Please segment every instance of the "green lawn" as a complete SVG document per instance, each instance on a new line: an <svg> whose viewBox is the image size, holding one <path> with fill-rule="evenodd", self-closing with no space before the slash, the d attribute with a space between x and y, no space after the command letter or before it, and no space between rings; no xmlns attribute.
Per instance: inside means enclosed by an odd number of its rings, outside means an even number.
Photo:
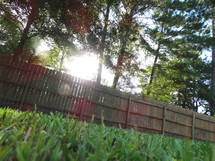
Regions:
<svg viewBox="0 0 215 161"><path fill-rule="evenodd" d="M127 161L136 160L153 160L151 161L161 160L165 161L172 160L196 161L200 160L209 161L215 160L215 147L212 143L206 142L201 142L189 141L165 137L157 135L152 135L136 132L133 130L122 130L124 129L106 127L103 125L97 125L90 123L80 122L71 118L63 118L61 114L53 115L55 114L47 115L40 113L21 112L12 110L7 108L0 108L0 160L38 161L49 160L55 161L62 160L74 160L81 161L90 160L94 161L99 160L111 160L115 161L122 160L129 160Z"/></svg>

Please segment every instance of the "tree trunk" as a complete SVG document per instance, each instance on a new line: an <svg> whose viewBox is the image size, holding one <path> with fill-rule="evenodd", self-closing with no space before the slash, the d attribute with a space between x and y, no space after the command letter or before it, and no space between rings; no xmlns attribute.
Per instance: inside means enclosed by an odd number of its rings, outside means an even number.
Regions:
<svg viewBox="0 0 215 161"><path fill-rule="evenodd" d="M107 33L108 20L109 18L110 8L111 4L110 1L108 1L106 15L105 13L104 28L102 38L100 46L100 51L99 49L100 54L99 59L99 64L97 76L97 83L100 84L101 82L102 68L104 56L104 52L105 44L104 46L105 42Z"/></svg>
<svg viewBox="0 0 215 161"><path fill-rule="evenodd" d="M22 36L21 34L21 38L16 49L13 53L14 54L13 57L14 61L17 61L20 56L22 56L22 52L24 51L22 51L26 42L28 38L28 35L27 37L31 24L29 22L29 20L26 26L23 31Z"/></svg>
<svg viewBox="0 0 215 161"><path fill-rule="evenodd" d="M212 77L211 84L211 88L213 95L211 106L212 106L211 111L211 115L212 117L215 113L215 48L213 44L212 47ZM213 17L212 22L212 37L215 38L215 25L214 27L215 21Z"/></svg>
<svg viewBox="0 0 215 161"><path fill-rule="evenodd" d="M118 57L117 64L115 72L115 74L112 87L115 89L118 83L118 81L122 71L122 67L124 59L125 54L124 51L125 53L124 44L120 52L120 56Z"/></svg>
<svg viewBox="0 0 215 161"><path fill-rule="evenodd" d="M158 48L157 48L155 57L154 62L152 67L152 71L150 76L149 87L150 88L151 83L152 84L155 71L158 58L159 54L160 46L160 42L158 45ZM150 89L149 90L148 88L147 95L150 95Z"/></svg>
<svg viewBox="0 0 215 161"><path fill-rule="evenodd" d="M119 57L118 56L117 65L115 70L115 74L113 82L112 87L115 89L117 85L122 72L122 67L124 60L125 55L126 57L125 52L125 47L127 42L125 41L121 43L123 44L122 45ZM135 13L135 8L136 10L135 6L131 9L130 14L129 14L120 21L121 25L121 27L125 29L125 35L129 36L129 32L131 29L131 25L133 17Z"/></svg>
<svg viewBox="0 0 215 161"><path fill-rule="evenodd" d="M18 57L22 55L22 51L26 42L28 39L29 38L28 35L31 25L33 24L36 19L36 18L38 15L39 10L37 4L34 4L37 2L33 1L32 2L32 7L30 15L29 13L28 20L26 26L23 31L19 42L17 47L13 54L14 54L14 60L17 60Z"/></svg>

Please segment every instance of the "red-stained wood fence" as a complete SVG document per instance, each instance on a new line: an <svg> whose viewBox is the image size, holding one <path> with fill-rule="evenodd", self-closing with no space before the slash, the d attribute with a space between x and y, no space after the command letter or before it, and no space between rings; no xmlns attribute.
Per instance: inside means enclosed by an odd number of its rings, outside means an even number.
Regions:
<svg viewBox="0 0 215 161"><path fill-rule="evenodd" d="M146 97L135 96L128 93L124 93L105 86L99 85L94 82L85 80L71 76L71 75L39 66L20 61L13 62L9 61L1 61L0 66L0 107L8 106L14 108L18 108L22 110L34 110L35 104L39 110L45 113L57 111L67 114L75 115L76 118L83 121L90 121L93 114L95 123L100 123L103 116L104 119L104 123L109 126L120 126L127 129L133 128L139 131L143 132L187 139L200 140L204 141L206 140L215 141L215 118L177 107L172 105L168 105L158 101L152 100Z"/></svg>

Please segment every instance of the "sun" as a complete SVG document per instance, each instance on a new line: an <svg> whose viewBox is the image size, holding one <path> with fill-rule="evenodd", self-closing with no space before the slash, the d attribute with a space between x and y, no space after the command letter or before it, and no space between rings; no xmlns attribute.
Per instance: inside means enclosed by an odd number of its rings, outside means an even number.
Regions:
<svg viewBox="0 0 215 161"><path fill-rule="evenodd" d="M79 56L75 55L77 56L70 57L64 60L64 64L62 65L66 68L65 72L79 78L95 81L96 79L97 74L98 70L99 62L98 56L92 53L88 53L88 52L83 55ZM112 85L112 81L114 76L111 71L112 70L108 69L103 65L102 74L102 84L110 86ZM43 55L45 51L49 51L50 49L49 45L44 40L40 40L40 45L37 49L37 50L41 55L39 56Z"/></svg>
<svg viewBox="0 0 215 161"><path fill-rule="evenodd" d="M47 43L43 40L40 40L39 44L40 44L38 48L37 46L37 51L42 52L49 50L50 50L50 48Z"/></svg>
<svg viewBox="0 0 215 161"><path fill-rule="evenodd" d="M97 57L92 55L88 56L89 55L85 55L83 56L79 56L67 59L64 64L65 67L67 72L72 75L83 79L91 80L95 80L97 71L98 69L98 59Z"/></svg>
<svg viewBox="0 0 215 161"><path fill-rule="evenodd" d="M94 81L96 81L97 73L98 72L99 60L97 56L96 55L86 54L87 55L77 56L73 57L66 60L65 59L64 66L65 67L67 73L80 78L89 80ZM110 69L107 69L103 64L102 75L102 79L101 83L104 85L111 86L114 76Z"/></svg>
<svg viewBox="0 0 215 161"><path fill-rule="evenodd" d="M65 69L65 72L79 78L85 79L93 81L96 81L97 74L98 70L99 62L98 56L92 53L86 53L83 55L77 56L73 56L65 59L63 65ZM106 68L104 64L103 66L102 73L102 79L101 83L104 85L111 86L114 76L110 69ZM49 51L50 49L50 48L46 42L42 40L40 41L40 45L37 49L38 52L42 55L43 55L45 51Z"/></svg>

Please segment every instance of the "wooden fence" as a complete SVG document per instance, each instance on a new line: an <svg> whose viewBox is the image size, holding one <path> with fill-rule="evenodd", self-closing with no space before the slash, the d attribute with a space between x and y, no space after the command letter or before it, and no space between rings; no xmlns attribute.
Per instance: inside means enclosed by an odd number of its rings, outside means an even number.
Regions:
<svg viewBox="0 0 215 161"><path fill-rule="evenodd" d="M202 140L202 141L206 140L215 141L215 118L197 113L192 111L183 109L175 106L165 104L161 102L152 100L145 97L140 97L125 93L97 84L93 82L74 77L68 74L56 71L39 66L20 61L12 62L6 61L0 63L0 107L8 106L25 110L25 109L34 110L34 105L36 104L39 110L46 113L53 111L59 111L68 114L74 114L80 120L90 121L93 114L95 123L100 123L102 115L104 118L104 123L109 126L120 126L128 129L133 128L139 131L156 134L162 134L166 136L177 137L185 139Z"/></svg>

